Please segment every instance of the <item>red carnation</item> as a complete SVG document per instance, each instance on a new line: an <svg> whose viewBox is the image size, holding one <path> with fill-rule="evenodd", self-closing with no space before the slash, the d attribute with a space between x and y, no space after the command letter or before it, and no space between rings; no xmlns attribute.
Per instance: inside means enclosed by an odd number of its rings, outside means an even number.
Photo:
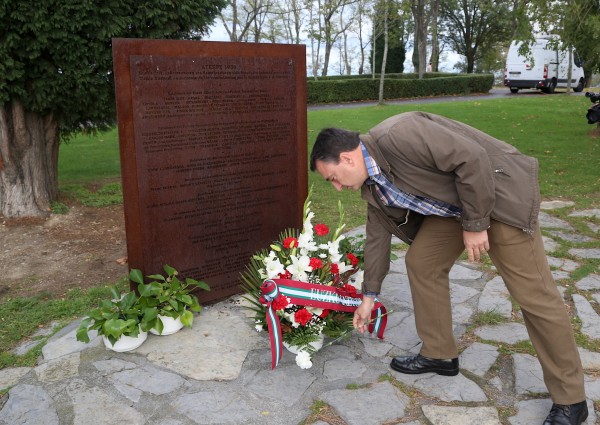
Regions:
<svg viewBox="0 0 600 425"><path fill-rule="evenodd" d="M297 322L301 324L299 325L305 326L311 320L312 316L312 315L309 311L304 308L301 308L301 309L295 312L294 319Z"/></svg>
<svg viewBox="0 0 600 425"><path fill-rule="evenodd" d="M329 309L324 309L320 315L319 317L323 319L324 319L329 315L330 311Z"/></svg>
<svg viewBox="0 0 600 425"><path fill-rule="evenodd" d="M357 289L353 286L349 284L345 284L343 287L343 289L347 292L351 294L355 294L357 291Z"/></svg>
<svg viewBox="0 0 600 425"><path fill-rule="evenodd" d="M338 274L339 274L339 268L337 264L335 263L334 262L331 266L331 273L335 275Z"/></svg>
<svg viewBox="0 0 600 425"><path fill-rule="evenodd" d="M352 266L357 266L359 262L358 258L353 254L351 253L346 254L346 256L350 261Z"/></svg>
<svg viewBox="0 0 600 425"><path fill-rule="evenodd" d="M281 310L288 306L288 301L286 296L280 295L274 301L273 299L272 305L273 309L277 310Z"/></svg>
<svg viewBox="0 0 600 425"><path fill-rule="evenodd" d="M323 267L323 264L321 259L313 257L313 258L310 259L309 266L312 267L313 270L319 269Z"/></svg>
<svg viewBox="0 0 600 425"><path fill-rule="evenodd" d="M286 269L284 273L279 273L278 276L282 279L291 279L292 275L289 271L287 271Z"/></svg>
<svg viewBox="0 0 600 425"><path fill-rule="evenodd" d="M292 237L288 237L284 239L283 244L284 248L288 249L299 246L298 245L298 241L297 238Z"/></svg>
<svg viewBox="0 0 600 425"><path fill-rule="evenodd" d="M329 233L329 229L327 225L323 224L316 224L314 228L315 231L318 236L324 236L328 234Z"/></svg>

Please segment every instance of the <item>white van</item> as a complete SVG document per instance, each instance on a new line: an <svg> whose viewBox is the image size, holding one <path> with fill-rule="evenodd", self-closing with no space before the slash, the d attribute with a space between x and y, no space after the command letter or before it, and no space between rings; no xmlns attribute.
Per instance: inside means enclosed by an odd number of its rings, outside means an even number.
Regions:
<svg viewBox="0 0 600 425"><path fill-rule="evenodd" d="M530 46L530 52L528 56L523 56L518 53L522 43L514 40L510 46L507 57L504 80L504 85L509 87L512 93L516 93L521 89L540 89L546 93L553 93L556 87L566 88L568 80L568 69L569 65L568 50L561 49L560 41L554 42L550 40L560 40L555 36L547 36L534 39L535 43ZM584 87L584 73L581 61L574 52L572 63L571 87L577 92L581 92Z"/></svg>

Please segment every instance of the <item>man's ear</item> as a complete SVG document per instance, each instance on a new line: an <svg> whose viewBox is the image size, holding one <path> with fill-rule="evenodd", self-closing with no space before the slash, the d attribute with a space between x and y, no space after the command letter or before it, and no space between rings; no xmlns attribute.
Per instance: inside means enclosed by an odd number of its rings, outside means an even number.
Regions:
<svg viewBox="0 0 600 425"><path fill-rule="evenodd" d="M352 164L354 160L351 154L351 152L341 152L339 156L340 158L340 162L346 164Z"/></svg>

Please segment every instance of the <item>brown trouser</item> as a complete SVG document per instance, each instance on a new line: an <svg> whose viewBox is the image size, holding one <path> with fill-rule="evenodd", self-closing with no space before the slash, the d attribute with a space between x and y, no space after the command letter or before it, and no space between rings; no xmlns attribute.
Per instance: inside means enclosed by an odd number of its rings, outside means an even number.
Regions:
<svg viewBox="0 0 600 425"><path fill-rule="evenodd" d="M532 237L520 229L492 220L488 233L490 247L489 255L504 281L511 295L520 305L530 339L536 351L543 370L545 383L554 402L560 404L572 404L585 400L583 371L568 315L548 265L539 228ZM427 357L439 359L455 358L458 354L453 332L449 285L449 271L464 249L461 225L455 219L427 216L406 256L406 261L413 300L417 332L422 342L421 354Z"/></svg>

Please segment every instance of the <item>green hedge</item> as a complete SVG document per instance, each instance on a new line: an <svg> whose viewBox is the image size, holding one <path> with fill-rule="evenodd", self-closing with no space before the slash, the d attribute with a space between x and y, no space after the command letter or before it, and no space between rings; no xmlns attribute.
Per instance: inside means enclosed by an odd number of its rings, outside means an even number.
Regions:
<svg viewBox="0 0 600 425"><path fill-rule="evenodd" d="M384 99L390 99L424 97L478 93L487 93L493 86L494 78L493 74L455 74L427 73L423 79L416 78L416 74L387 74L384 85ZM307 80L307 103L311 104L377 100L379 96L379 79L366 78L362 76L333 76L329 77L322 77L318 80Z"/></svg>
<svg viewBox="0 0 600 425"><path fill-rule="evenodd" d="M317 77L317 81L343 80L350 79L373 79L373 76L370 74L364 74L360 75L344 75L322 76ZM386 73L386 79L418 79L418 73ZM462 75L466 74L439 72L432 72L428 73L424 73L422 78L427 79ZM311 76L307 77L307 81L315 81L314 77ZM375 79L378 80L381 74L377 73L375 75Z"/></svg>

